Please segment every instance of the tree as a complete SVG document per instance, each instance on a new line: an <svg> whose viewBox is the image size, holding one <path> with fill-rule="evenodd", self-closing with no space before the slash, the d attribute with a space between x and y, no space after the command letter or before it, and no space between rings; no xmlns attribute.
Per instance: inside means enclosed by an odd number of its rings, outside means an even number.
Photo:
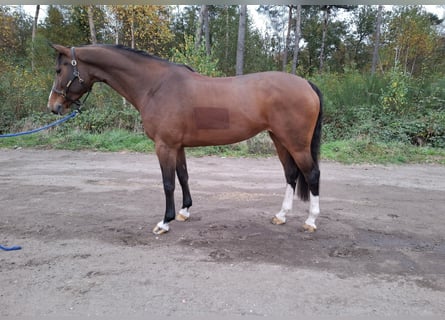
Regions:
<svg viewBox="0 0 445 320"><path fill-rule="evenodd" d="M292 13L294 6L292 5L288 5L288 23L286 37L285 43L285 47L283 52L282 71L284 71L285 72L287 67L288 53L290 46L291 39L292 19Z"/></svg>
<svg viewBox="0 0 445 320"><path fill-rule="evenodd" d="M65 6L49 5L47 11L47 15L44 21L43 26L42 32L45 37L49 42L54 43L58 43L63 44L67 46L72 45L77 45L79 42L82 43L79 39L79 34L78 25L75 26L70 23L69 15L67 12L71 9Z"/></svg>
<svg viewBox="0 0 445 320"><path fill-rule="evenodd" d="M378 11L376 19L375 30L374 46L372 59L371 74L375 73L378 61L378 56L380 44L380 34L381 30L382 18L383 5L379 5L378 7Z"/></svg>
<svg viewBox="0 0 445 320"><path fill-rule="evenodd" d="M19 60L26 56L27 52L27 48L31 35L32 24L31 17L28 16L21 7L14 11L5 6L0 6L0 53L5 56L14 60ZM4 57L0 57L0 59Z"/></svg>
<svg viewBox="0 0 445 320"><path fill-rule="evenodd" d="M352 12L350 16L349 29L345 37L345 65L351 68L356 68L360 70L369 70L372 50L372 44L375 37L377 11L375 7L366 5L367 6L360 6Z"/></svg>
<svg viewBox="0 0 445 320"><path fill-rule="evenodd" d="M229 31L230 33L229 24L229 18L230 20L229 11L229 7L227 4L225 7L225 29L224 39L225 47L224 53L225 51L225 57L227 61L229 57Z"/></svg>
<svg viewBox="0 0 445 320"><path fill-rule="evenodd" d="M71 6L71 7L67 15L67 20L73 33L77 33L78 42L74 44L88 44L93 43L94 39L93 40L92 32L94 32L94 36L97 36L96 29L100 28L99 27L97 19L99 17L100 7L98 6ZM90 17L93 18L93 27L91 24ZM97 43L97 37L96 40Z"/></svg>
<svg viewBox="0 0 445 320"><path fill-rule="evenodd" d="M388 25L388 30L384 35L386 43L382 50L383 59L382 63L384 67L391 70L395 64L399 64L403 72L413 75L418 75L429 70L433 71L441 57L437 55L440 54L437 50L440 46L440 37L437 33L435 26L440 20L435 18L428 13L420 6L404 6L400 7L396 7Z"/></svg>
<svg viewBox="0 0 445 320"><path fill-rule="evenodd" d="M209 19L209 14L208 9L207 9L204 16L204 20L205 38L205 42L206 52L207 56L210 56L211 52L210 32Z"/></svg>
<svg viewBox="0 0 445 320"><path fill-rule="evenodd" d="M319 59L319 71L320 73L323 69L324 65L324 50L326 41L326 37L329 19L330 12L331 10L331 6L325 5L326 6L322 6L323 16L323 27L321 45Z"/></svg>
<svg viewBox="0 0 445 320"><path fill-rule="evenodd" d="M127 46L144 50L163 57L169 56L170 52L170 44L174 36L170 28L170 19L169 10L166 6L142 5L115 5L110 8L121 26L119 38L120 43Z"/></svg>
<svg viewBox="0 0 445 320"><path fill-rule="evenodd" d="M245 38L246 34L246 23L247 9L247 5L240 5L239 19L238 38L237 43L236 66L236 75L243 75L244 57Z"/></svg>
<svg viewBox="0 0 445 320"><path fill-rule="evenodd" d="M244 74L256 72L265 71L276 70L276 64L273 57L270 53L268 45L265 39L260 31L254 27L252 23L248 18L247 24L244 61L243 72Z"/></svg>
<svg viewBox="0 0 445 320"><path fill-rule="evenodd" d="M322 5L321 9L323 13L323 21L322 36L320 52L319 59L319 72L322 72L324 67L325 53L326 42L328 30L328 27L331 14L336 12L339 9L351 10L355 7L354 6L342 5Z"/></svg>
<svg viewBox="0 0 445 320"><path fill-rule="evenodd" d="M214 56L218 61L218 67L225 75L233 75L236 73L235 69L236 63L237 37L239 24L239 20L238 6L233 6L226 5L222 6L209 6L210 29L212 44L212 51Z"/></svg>
<svg viewBox="0 0 445 320"><path fill-rule="evenodd" d="M283 67L283 59L286 54L286 61L288 53L283 52L290 49L286 44L286 39L288 39L284 37L284 32L287 24L289 26L289 10L286 10L286 6L272 5L260 5L258 9L257 8L258 13L265 15L269 19L270 23L270 30L266 36L268 39L269 50L275 57L277 64Z"/></svg>
<svg viewBox="0 0 445 320"><path fill-rule="evenodd" d="M377 10L375 6L362 5L354 9L347 20L348 22L348 29L343 42L344 46L341 47L343 51L342 54L343 55L342 60L344 60L344 65L350 68L361 70L369 70L371 60L373 44L375 39Z"/></svg>
<svg viewBox="0 0 445 320"><path fill-rule="evenodd" d="M296 9L297 9L296 14L295 30L294 32L295 36L294 53L292 63L292 67L291 72L292 74L296 74L296 70L298 63L298 57L300 49L299 46L301 35L301 14L302 6L297 4Z"/></svg>
<svg viewBox="0 0 445 320"><path fill-rule="evenodd" d="M16 40L15 33L16 31L14 18L10 12L9 8L5 7L0 7L0 53L4 54L9 53L9 49L12 49L18 45Z"/></svg>
<svg viewBox="0 0 445 320"><path fill-rule="evenodd" d="M36 5L36 9L33 22L32 31L32 37L31 59L31 66L33 72L35 69L34 58L36 31L37 33L37 26L40 8L40 5Z"/></svg>
<svg viewBox="0 0 445 320"><path fill-rule="evenodd" d="M200 11L198 22L195 39L195 49L197 49L201 46L202 42L202 38L203 32L205 35L205 42L206 52L208 56L210 55L211 51L210 38L209 19L209 15L208 6L206 5L202 5Z"/></svg>
<svg viewBox="0 0 445 320"><path fill-rule="evenodd" d="M191 36L195 37L196 33L197 17L199 16L199 12L200 8L197 6L186 6L181 8L177 6L172 12L172 22L171 26L174 37L173 42L179 46L182 44L185 44L185 39Z"/></svg>
<svg viewBox="0 0 445 320"><path fill-rule="evenodd" d="M185 43L180 45L176 48L173 49L172 61L190 66L199 73L214 77L223 76L223 75L217 68L217 61L211 56L207 55L205 47L201 43L201 46L196 50L195 45L192 35L187 35L185 39Z"/></svg>
<svg viewBox="0 0 445 320"><path fill-rule="evenodd" d="M88 18L89 26L91 38L91 43L93 44L97 44L96 30L94 22L93 7L93 5L89 5L87 6Z"/></svg>
<svg viewBox="0 0 445 320"><path fill-rule="evenodd" d="M301 17L301 25L305 27L301 29L301 37L304 41L304 47L299 51L299 55L298 59L302 62L300 64L301 68L300 72L304 74L310 74L319 69L319 61L322 36L322 27L319 6L302 6ZM327 50L326 51L332 50L332 47L336 47L335 39L332 37L327 37L326 41L330 44L326 46ZM331 24L331 27L328 31L332 32L333 29ZM334 36L338 38L339 32ZM329 52L324 53L329 55Z"/></svg>

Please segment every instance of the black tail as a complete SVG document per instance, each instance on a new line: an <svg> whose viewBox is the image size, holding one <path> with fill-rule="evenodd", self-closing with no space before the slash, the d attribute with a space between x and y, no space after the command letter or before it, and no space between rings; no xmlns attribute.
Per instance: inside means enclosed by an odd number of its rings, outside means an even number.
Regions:
<svg viewBox="0 0 445 320"><path fill-rule="evenodd" d="M314 84L312 82L308 81L312 88L317 94L319 98L320 104L320 108L316 124L311 143L311 154L315 165L318 170L321 140L322 130L323 103L323 97L321 92L318 87ZM297 180L297 194L301 200L305 201L309 200L309 195L310 191L309 186L302 174L299 174Z"/></svg>
<svg viewBox="0 0 445 320"><path fill-rule="evenodd" d="M319 98L320 104L320 108L318 117L316 125L311 143L311 152L314 162L317 166L318 168L320 149L322 132L323 104L323 96L321 92L317 86L309 81L308 81L311 86L313 89L317 94Z"/></svg>

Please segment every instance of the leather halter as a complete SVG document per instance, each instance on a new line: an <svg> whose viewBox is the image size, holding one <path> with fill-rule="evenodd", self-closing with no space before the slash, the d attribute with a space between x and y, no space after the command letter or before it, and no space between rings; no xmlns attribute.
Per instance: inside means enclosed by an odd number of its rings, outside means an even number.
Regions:
<svg viewBox="0 0 445 320"><path fill-rule="evenodd" d="M73 70L72 78L67 83L65 88L61 90L56 89L53 85L52 90L52 92L56 93L60 95L66 100L77 105L79 109L85 101L91 91L91 87L88 91L87 95L82 102L78 99L74 100L68 97L68 94L70 87L74 82L77 79L82 86L84 86L84 79L81 78L78 69L77 65L78 65L75 55L75 47L71 47L71 59L72 57L71 63Z"/></svg>

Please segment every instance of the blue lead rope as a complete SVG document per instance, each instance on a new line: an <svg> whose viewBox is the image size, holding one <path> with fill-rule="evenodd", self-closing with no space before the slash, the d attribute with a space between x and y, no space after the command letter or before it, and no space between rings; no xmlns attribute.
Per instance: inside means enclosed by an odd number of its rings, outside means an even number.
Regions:
<svg viewBox="0 0 445 320"><path fill-rule="evenodd" d="M45 130L63 123L76 116L80 113L79 110L75 110L70 114L61 119L58 120L42 127L28 131L16 133L6 134L0 135L0 138L14 137L19 136L30 134Z"/></svg>
<svg viewBox="0 0 445 320"><path fill-rule="evenodd" d="M20 246L14 246L8 247L0 245L0 249L5 251L9 251L20 250L23 248Z"/></svg>

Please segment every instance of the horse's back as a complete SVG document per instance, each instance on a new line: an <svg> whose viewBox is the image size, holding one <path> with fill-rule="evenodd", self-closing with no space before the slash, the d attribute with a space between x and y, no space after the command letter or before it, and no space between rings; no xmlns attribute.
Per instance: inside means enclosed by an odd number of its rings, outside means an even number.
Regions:
<svg viewBox="0 0 445 320"><path fill-rule="evenodd" d="M268 71L232 77L211 78L194 74L192 82L195 82L195 89L190 91L195 95L201 99L208 100L214 100L213 104L227 103L227 108L240 108L252 105L257 109L262 106L268 108L273 106L277 107L281 105L292 105L313 102L316 106L318 99L317 95L307 80L298 76L283 72L273 71ZM199 91L202 95L197 94Z"/></svg>

